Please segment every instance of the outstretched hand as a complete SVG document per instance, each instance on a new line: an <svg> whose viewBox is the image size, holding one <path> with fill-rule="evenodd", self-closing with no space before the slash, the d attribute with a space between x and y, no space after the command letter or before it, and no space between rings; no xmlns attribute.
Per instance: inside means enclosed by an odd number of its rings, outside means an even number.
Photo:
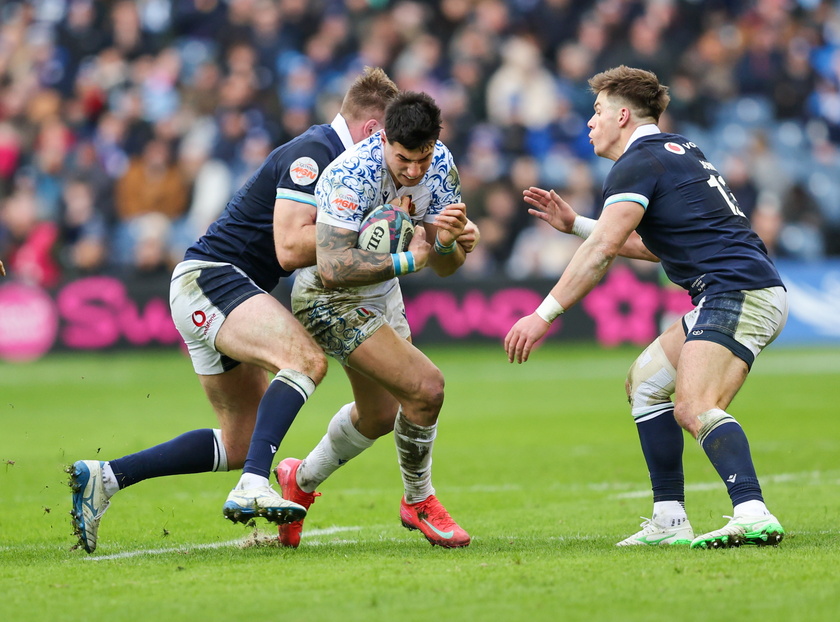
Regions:
<svg viewBox="0 0 840 622"><path fill-rule="evenodd" d="M531 187L523 191L524 201L533 207L528 210L529 214L547 222L556 229L565 233L571 233L577 214L568 203L564 200L553 190L548 191L540 188Z"/></svg>
<svg viewBox="0 0 840 622"><path fill-rule="evenodd" d="M537 342L545 336L551 326L535 312L518 320L510 330L505 339L504 346L510 363L522 363L527 361Z"/></svg>

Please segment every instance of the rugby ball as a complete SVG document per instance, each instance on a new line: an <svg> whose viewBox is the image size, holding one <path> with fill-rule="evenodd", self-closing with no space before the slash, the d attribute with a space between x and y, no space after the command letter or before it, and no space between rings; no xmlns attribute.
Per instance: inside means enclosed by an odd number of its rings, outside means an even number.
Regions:
<svg viewBox="0 0 840 622"><path fill-rule="evenodd" d="M408 214L391 204L385 204L372 209L364 218L360 226L357 247L361 249L381 253L396 253L406 251L414 233L414 227Z"/></svg>

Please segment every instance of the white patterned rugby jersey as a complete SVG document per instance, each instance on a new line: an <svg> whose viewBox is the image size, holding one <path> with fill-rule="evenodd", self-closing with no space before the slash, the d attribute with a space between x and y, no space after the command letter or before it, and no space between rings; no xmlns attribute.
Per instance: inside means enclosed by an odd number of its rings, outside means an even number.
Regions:
<svg viewBox="0 0 840 622"><path fill-rule="evenodd" d="M396 197L410 195L416 210L412 218L415 225L421 222L433 222L435 216L450 204L461 202L460 189L460 179L450 151L442 142L436 141L431 165L422 181L416 186L403 186L398 190L383 160L383 140L381 133L377 132L340 156L328 166L318 181L315 191L317 206L317 222L356 231L367 213L382 204L389 203Z"/></svg>

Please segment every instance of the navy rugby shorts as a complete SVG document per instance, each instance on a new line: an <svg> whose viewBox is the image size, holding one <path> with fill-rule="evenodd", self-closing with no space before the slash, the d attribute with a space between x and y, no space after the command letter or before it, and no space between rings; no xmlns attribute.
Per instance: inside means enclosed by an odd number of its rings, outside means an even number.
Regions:
<svg viewBox="0 0 840 622"><path fill-rule="evenodd" d="M719 343L743 360L751 367L758 353L778 336L785 324L788 313L787 293L784 288L778 286L764 289L727 292L709 295L701 299L697 306L681 319L687 340L705 340Z"/></svg>

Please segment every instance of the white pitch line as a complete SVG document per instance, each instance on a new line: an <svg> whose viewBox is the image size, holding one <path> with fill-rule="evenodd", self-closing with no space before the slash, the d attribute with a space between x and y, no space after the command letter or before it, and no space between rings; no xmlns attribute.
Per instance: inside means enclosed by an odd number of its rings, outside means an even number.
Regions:
<svg viewBox="0 0 840 622"><path fill-rule="evenodd" d="M809 483L837 483L836 478L820 471L815 471L811 472L789 473L764 476L759 479L764 483L770 482L775 483L787 483L791 482L808 484ZM721 487L722 482L702 482L704 483L688 484L684 487L686 492L693 492L715 490ZM652 494L649 488L644 490L638 490L615 494L609 497L613 499L625 499L649 497Z"/></svg>
<svg viewBox="0 0 840 622"><path fill-rule="evenodd" d="M106 555L82 558L90 561L99 561L119 559L174 553L184 553L197 550L215 549L238 546L248 541L249 537L220 542L208 543L188 544L171 548L148 549L124 552ZM350 531L357 531L362 530L360 526L341 527L336 526L323 529L314 529L307 531L304 535L308 538Z"/></svg>

